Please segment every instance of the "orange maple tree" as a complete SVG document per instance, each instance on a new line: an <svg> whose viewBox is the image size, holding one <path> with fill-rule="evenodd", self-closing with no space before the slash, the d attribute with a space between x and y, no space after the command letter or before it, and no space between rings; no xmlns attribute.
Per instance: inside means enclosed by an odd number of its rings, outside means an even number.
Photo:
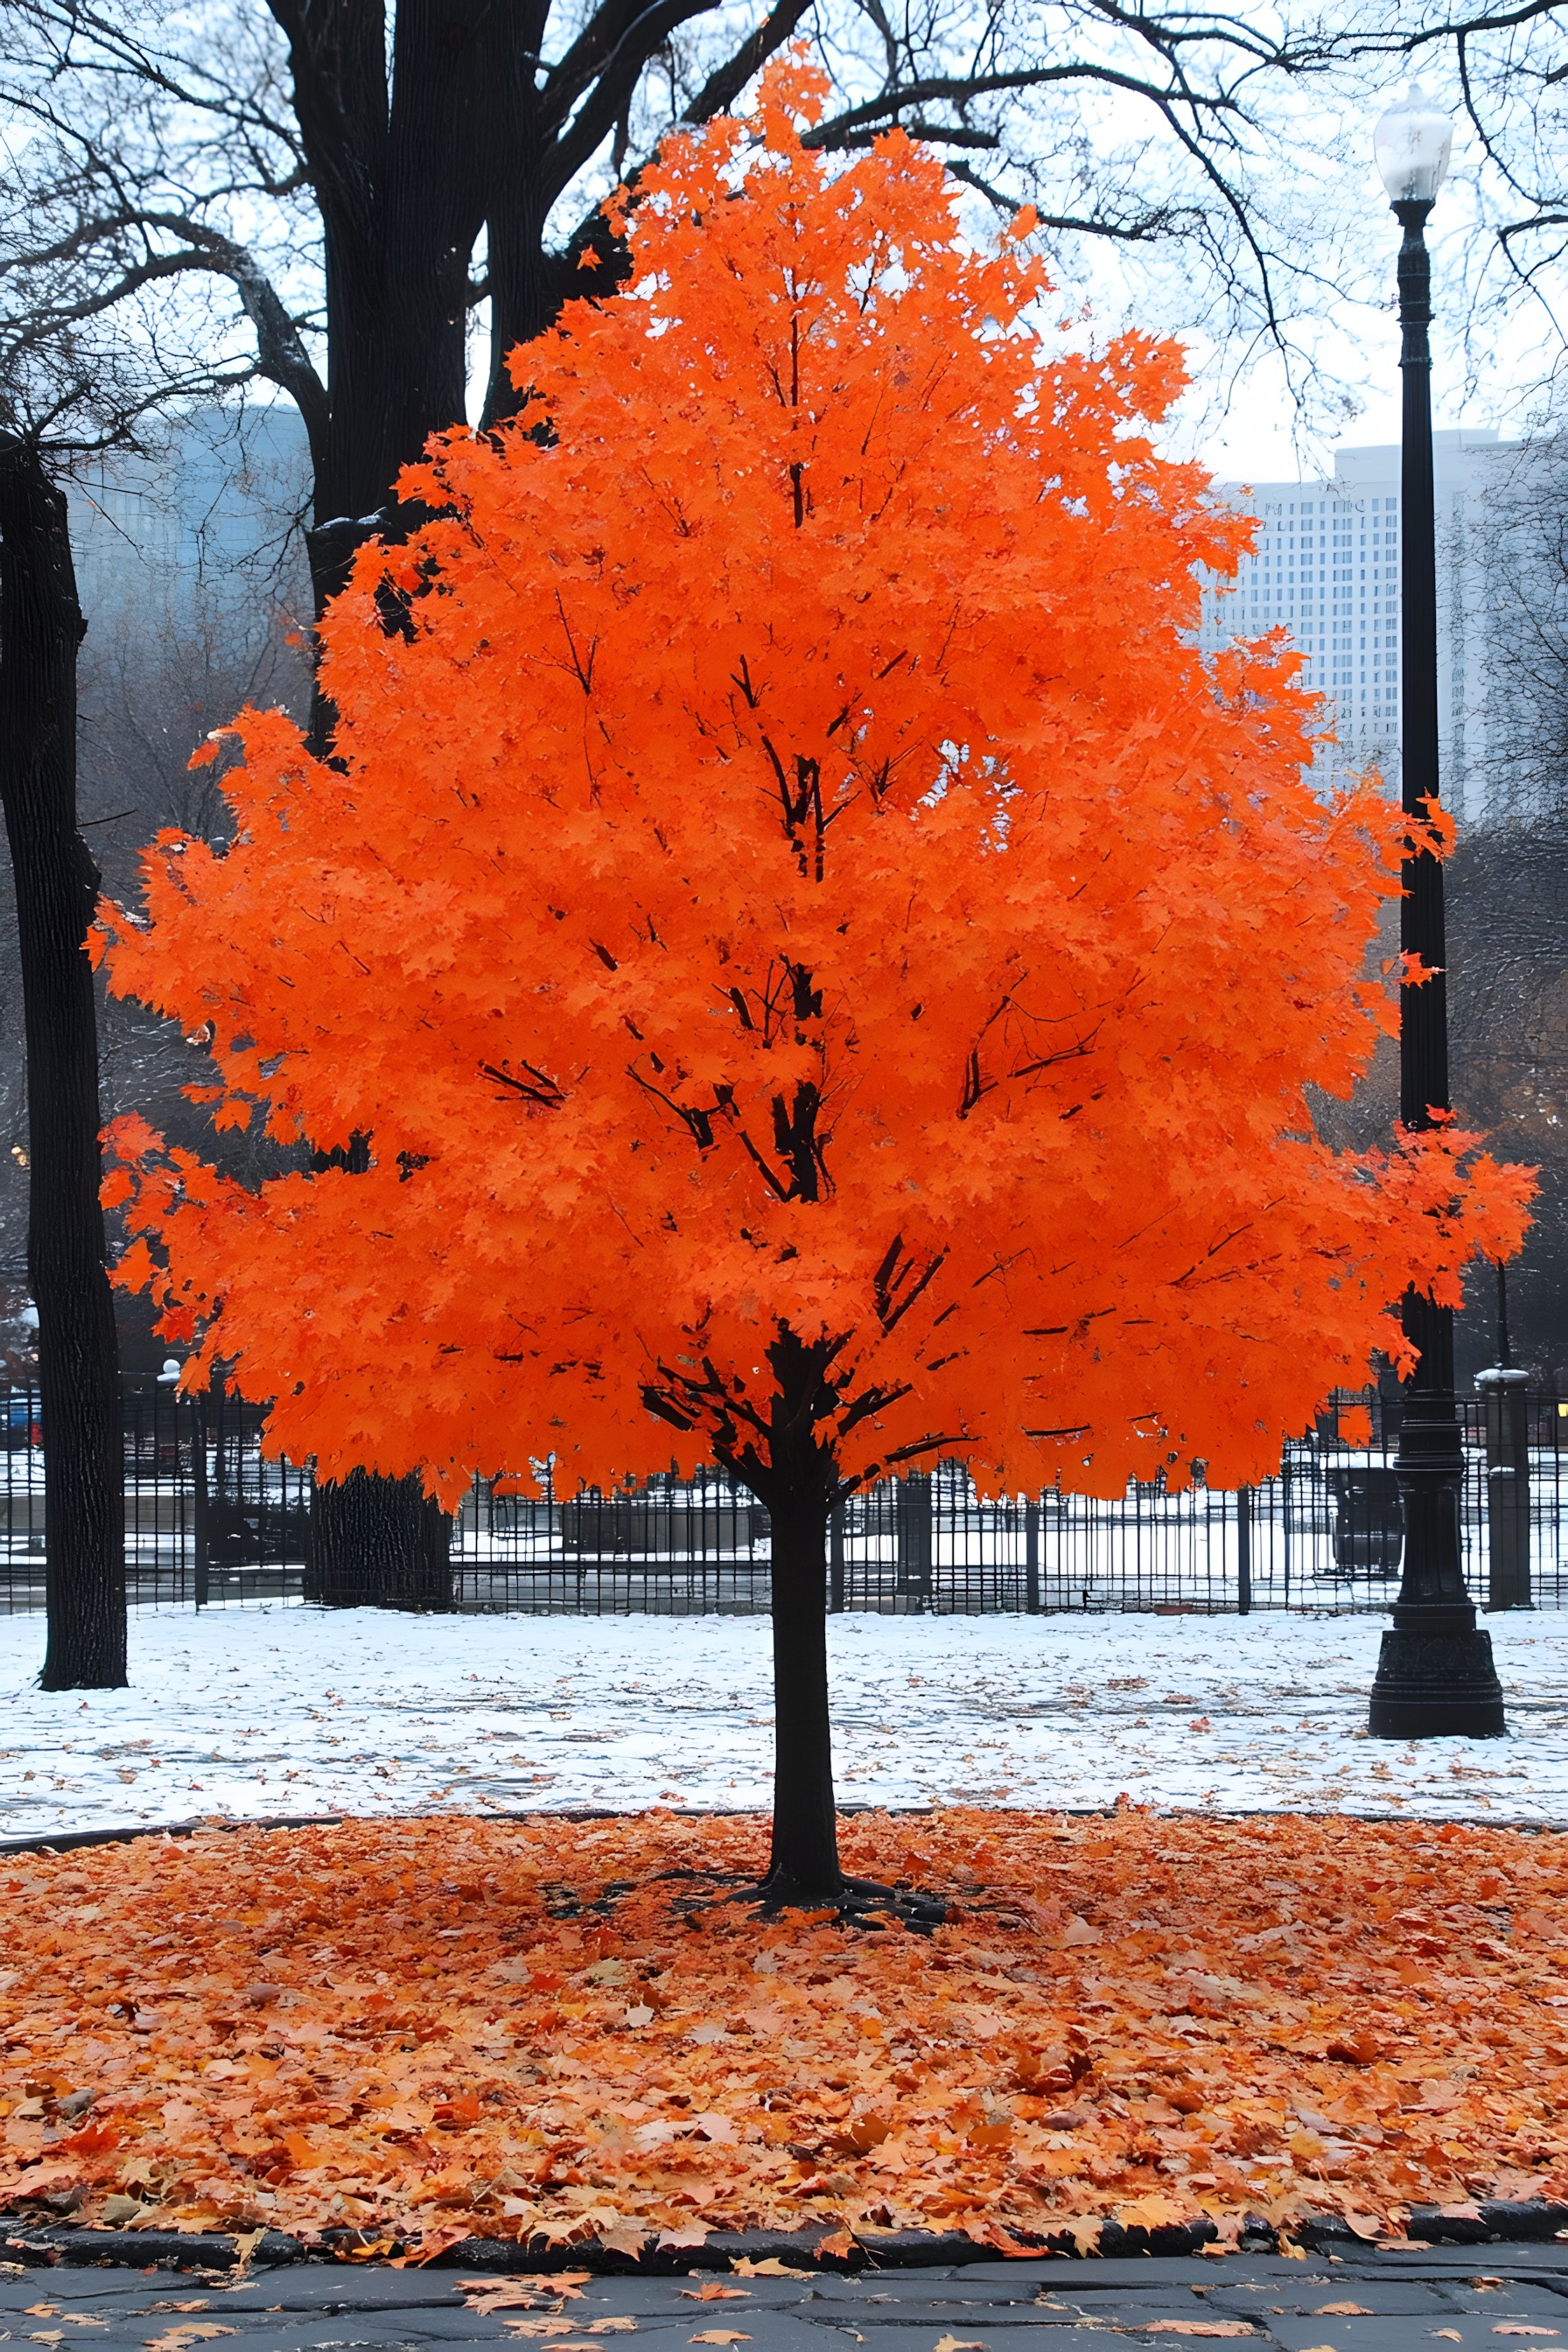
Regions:
<svg viewBox="0 0 1568 2352"><path fill-rule="evenodd" d="M281 712L241 714L228 850L164 835L146 859L146 914L104 913L110 984L212 1034L220 1125L251 1118L329 1151L371 1137L370 1163L242 1187L124 1121L110 1194L136 1231L119 1277L154 1289L169 1338L201 1338L187 1380L221 1357L271 1410L270 1444L333 1473L418 1469L449 1504L476 1468L599 1483L718 1461L770 1509L777 1696L773 1895L837 1889L824 1622L824 1528L836 1497L901 1466L958 1455L990 1491L1248 1479L1374 1349L1406 1353L1388 1305L1414 1283L1452 1298L1469 1255L1517 1246L1528 1185L1449 1128L1366 1158L1334 1153L1314 1136L1307 1090L1347 1091L1394 1013L1364 961L1406 835L1373 787L1325 804L1303 780L1316 713L1279 640L1204 659L1194 644L1200 566L1230 567L1251 526L1215 506L1202 471L1159 458L1145 434L1184 381L1177 347L1130 334L1089 355L1039 321L1047 284L1019 235L981 252L960 237L942 165L895 134L836 176L799 133L821 87L797 59L765 82L756 118L673 141L626 220L632 280L519 357L532 394L519 422L487 437L455 430L402 483L432 516L405 546L367 549L325 625L324 685L340 716L332 761L317 761Z"/></svg>

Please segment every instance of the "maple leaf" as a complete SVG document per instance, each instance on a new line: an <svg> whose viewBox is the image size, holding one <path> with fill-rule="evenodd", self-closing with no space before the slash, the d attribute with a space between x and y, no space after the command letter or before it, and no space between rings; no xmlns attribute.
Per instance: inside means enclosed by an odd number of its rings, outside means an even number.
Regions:
<svg viewBox="0 0 1568 2352"><path fill-rule="evenodd" d="M750 2336L739 2331L719 2328L698 2332L689 2338L689 2343L695 2343L726 2346L752 2339Z"/></svg>
<svg viewBox="0 0 1568 2352"><path fill-rule="evenodd" d="M1242 2321L1194 2321L1169 2318L1155 2318L1137 2322L1140 2333L1168 2333L1185 2336L1217 2337L1253 2336L1254 2332L1249 2324Z"/></svg>
<svg viewBox="0 0 1568 2352"><path fill-rule="evenodd" d="M457 2280L455 2288L467 2298L481 2298L493 2308L511 2307L518 2305L535 2305L543 2300L580 2299L594 2273L584 2271L566 2271L542 2274L504 2273L497 2276Z"/></svg>
<svg viewBox="0 0 1568 2352"><path fill-rule="evenodd" d="M1250 2336L1250 2328L1244 2319L1140 2319L1137 2329L1141 2336Z"/></svg>
<svg viewBox="0 0 1568 2352"><path fill-rule="evenodd" d="M895 2127L891 2122L875 2114L870 2114L853 2118L844 2133L831 2137L828 2144L840 2153L865 2154L884 2143L891 2135Z"/></svg>
<svg viewBox="0 0 1568 2352"><path fill-rule="evenodd" d="M717 2282L704 2282L700 2287L679 2291L683 2298L704 2301L749 2299L749 2291L726 2285Z"/></svg>

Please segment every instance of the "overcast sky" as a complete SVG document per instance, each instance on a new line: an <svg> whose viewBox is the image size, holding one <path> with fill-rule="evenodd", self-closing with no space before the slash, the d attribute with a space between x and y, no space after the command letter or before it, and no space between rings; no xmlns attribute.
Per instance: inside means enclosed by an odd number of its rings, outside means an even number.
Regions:
<svg viewBox="0 0 1568 2352"><path fill-rule="evenodd" d="M1306 332L1329 373L1345 384L1358 406L1340 429L1307 434L1277 362L1262 359L1227 396L1220 365L1198 343L1192 346L1202 401L1190 399L1175 436L1182 454L1196 456L1220 480L1249 482L1332 474L1334 447L1398 443L1401 403L1395 268L1400 234L1371 162L1369 137L1364 186L1352 193L1351 217L1360 196L1365 207L1364 262L1369 296L1383 283L1382 300L1331 299ZM1454 168L1432 217L1428 236L1433 257L1434 425L1497 428L1503 440L1518 438L1541 407L1542 378L1560 342L1556 323L1540 302L1523 297L1504 319L1489 307L1467 349L1466 309L1472 293L1479 204L1461 126L1456 137Z"/></svg>

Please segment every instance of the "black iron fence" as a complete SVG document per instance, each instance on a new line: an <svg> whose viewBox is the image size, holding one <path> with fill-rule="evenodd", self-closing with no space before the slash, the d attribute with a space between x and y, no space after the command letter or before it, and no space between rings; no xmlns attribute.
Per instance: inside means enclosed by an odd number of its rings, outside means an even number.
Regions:
<svg viewBox="0 0 1568 2352"><path fill-rule="evenodd" d="M1278 1475L1239 1493L1132 1485L1112 1502L1049 1492L1037 1500L982 1501L959 1465L887 1482L846 1502L830 1528L829 1585L835 1609L952 1612L1385 1608L1397 1581L1402 1530L1393 1467L1396 1409L1348 1398L1287 1451ZM450 1601L460 1610L751 1614L768 1606L770 1532L767 1515L744 1490L714 1471L691 1481L658 1477L630 1491L561 1497L510 1495L477 1479L454 1521ZM199 1606L320 1598L311 1559L311 1471L262 1454L263 1410L229 1396L179 1397L161 1381L125 1381L124 1477L128 1585L132 1603ZM1463 1528L1467 1576L1481 1603L1563 1605L1563 1472L1568 1460L1568 1406L1515 1387L1461 1401L1466 1464ZM42 1608L47 1570L42 1431L35 1391L3 1388L5 1445L0 1456L0 1612ZM1343 1404L1373 1404L1373 1443L1347 1443L1340 1430Z"/></svg>

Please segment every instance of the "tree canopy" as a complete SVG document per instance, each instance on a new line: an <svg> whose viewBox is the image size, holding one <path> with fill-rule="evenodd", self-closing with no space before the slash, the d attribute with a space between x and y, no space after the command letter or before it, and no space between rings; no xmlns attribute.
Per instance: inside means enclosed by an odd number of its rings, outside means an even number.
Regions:
<svg viewBox="0 0 1568 2352"><path fill-rule="evenodd" d="M1249 528L1147 437L1184 381L1177 347L1134 334L1089 351L1078 326L1056 330L1026 214L992 251L960 239L942 163L896 131L837 171L808 142L823 85L798 59L769 70L756 116L670 141L628 218L629 282L528 348L522 413L488 436L452 431L401 484L432 516L403 546L366 548L325 622L325 687L340 716L331 763L279 712L239 716L230 846L164 834L147 856L145 914L104 909L109 982L212 1034L220 1115L370 1160L244 1188L126 1120L110 1192L136 1231L119 1278L155 1288L167 1331L273 1402L270 1443L337 1469L419 1470L449 1504L475 1468L604 1482L718 1458L759 1488L804 1440L830 1494L898 1466L961 1454L988 1488L1119 1490L1129 1475L1234 1482L1265 1471L1327 1392L1405 1348L1391 1307L1412 1284L1456 1299L1465 1261L1518 1246L1529 1183L1447 1126L1368 1154L1336 1153L1313 1133L1309 1089L1346 1093L1394 1013L1366 958L1406 835L1374 783L1326 805L1303 779L1318 714L1278 639L1204 659L1194 642L1200 566L1230 566Z"/></svg>

